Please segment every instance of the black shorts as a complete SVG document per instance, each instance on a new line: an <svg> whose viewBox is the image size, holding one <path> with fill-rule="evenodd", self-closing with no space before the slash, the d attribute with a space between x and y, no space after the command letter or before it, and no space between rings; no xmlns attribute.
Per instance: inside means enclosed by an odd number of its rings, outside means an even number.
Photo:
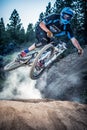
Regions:
<svg viewBox="0 0 87 130"><path fill-rule="evenodd" d="M35 45L37 47L43 46L49 43L50 42L50 38L47 37L47 33L39 27L39 24L36 28L36 35L37 41Z"/></svg>

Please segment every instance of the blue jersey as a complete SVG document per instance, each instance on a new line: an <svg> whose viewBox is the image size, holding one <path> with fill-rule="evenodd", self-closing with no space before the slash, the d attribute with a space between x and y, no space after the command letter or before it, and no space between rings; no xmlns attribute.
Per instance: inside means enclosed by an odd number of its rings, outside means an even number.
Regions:
<svg viewBox="0 0 87 130"><path fill-rule="evenodd" d="M46 26L54 35L55 36L60 36L67 35L69 39L73 38L74 36L72 30L70 26L70 24L61 24L60 19L60 15L56 14L53 14L43 19L43 21L42 21Z"/></svg>

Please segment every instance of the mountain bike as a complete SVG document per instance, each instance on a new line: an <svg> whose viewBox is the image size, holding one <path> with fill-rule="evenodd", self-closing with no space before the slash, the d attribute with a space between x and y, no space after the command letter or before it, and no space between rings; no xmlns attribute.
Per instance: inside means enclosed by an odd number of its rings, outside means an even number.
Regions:
<svg viewBox="0 0 87 130"><path fill-rule="evenodd" d="M37 48L34 50L29 52L25 57L21 57L18 55L16 59L13 61L9 63L4 67L4 71L11 71L20 67L25 66L27 65L31 67L30 72L29 74L30 78L34 80L39 78L42 75L46 68L48 68L61 54L67 49L66 44L67 43L62 42L60 43L55 46L54 45L50 43L41 48Z"/></svg>

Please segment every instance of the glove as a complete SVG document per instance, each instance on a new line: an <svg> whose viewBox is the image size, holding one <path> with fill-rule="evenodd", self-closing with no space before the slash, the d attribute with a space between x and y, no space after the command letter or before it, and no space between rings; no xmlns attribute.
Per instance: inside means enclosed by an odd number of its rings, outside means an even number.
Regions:
<svg viewBox="0 0 87 130"><path fill-rule="evenodd" d="M81 55L83 54L83 49L81 48L82 49L78 49L78 54Z"/></svg>
<svg viewBox="0 0 87 130"><path fill-rule="evenodd" d="M53 33L50 31L47 32L47 37L52 38L53 37Z"/></svg>

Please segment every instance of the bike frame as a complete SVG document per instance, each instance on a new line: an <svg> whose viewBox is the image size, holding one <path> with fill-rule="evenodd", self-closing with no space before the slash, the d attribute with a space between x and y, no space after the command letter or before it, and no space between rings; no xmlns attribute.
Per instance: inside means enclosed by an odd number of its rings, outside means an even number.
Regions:
<svg viewBox="0 0 87 130"><path fill-rule="evenodd" d="M26 61L21 62L21 59L17 57L15 61L11 62L4 67L5 72L6 71L10 71L26 65L31 66L30 72L30 76L32 79L36 79L40 76L38 76L39 75L41 75L47 67L58 58L59 54L60 55L67 49L65 43L59 44L57 46L53 46L53 45L49 43L50 44L46 45L41 49L42 48L38 49L38 48L31 52L25 57L24 56L24 60L28 60ZM44 66L42 67L41 68L41 72L38 71L40 70L35 70L37 71L37 75L38 74L35 78L33 75L35 67L38 67L37 64L40 60L45 60ZM42 73L40 74L38 73Z"/></svg>

